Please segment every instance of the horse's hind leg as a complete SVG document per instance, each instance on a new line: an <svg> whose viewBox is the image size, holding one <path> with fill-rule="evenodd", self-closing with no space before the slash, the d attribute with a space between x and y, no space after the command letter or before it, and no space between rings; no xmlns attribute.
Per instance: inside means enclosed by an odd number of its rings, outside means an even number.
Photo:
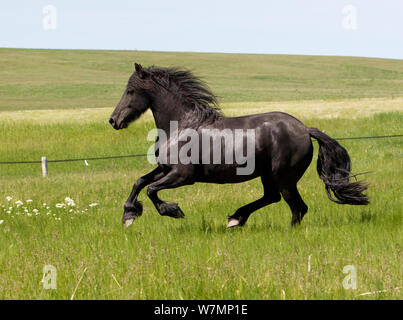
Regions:
<svg viewBox="0 0 403 320"><path fill-rule="evenodd" d="M281 188L281 193L285 201L286 201L290 208L292 212L291 226L293 226L297 223L300 224L304 216L308 210L307 206L302 199L299 193L296 185L295 185L287 187Z"/></svg>
<svg viewBox="0 0 403 320"><path fill-rule="evenodd" d="M230 216L228 219L228 223L227 228L238 226L243 226L247 221L250 215L255 211L263 207L281 200L281 196L279 192L278 188L275 182L267 176L262 176L261 179L263 185L264 191L264 195L259 199L240 208L236 211L234 215Z"/></svg>

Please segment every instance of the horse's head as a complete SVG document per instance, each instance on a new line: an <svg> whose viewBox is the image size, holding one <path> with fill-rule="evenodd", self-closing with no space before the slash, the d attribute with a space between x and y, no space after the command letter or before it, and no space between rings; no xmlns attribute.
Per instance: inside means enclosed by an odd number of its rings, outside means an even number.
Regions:
<svg viewBox="0 0 403 320"><path fill-rule="evenodd" d="M152 84L151 78L148 72L142 68L140 64L135 63L135 71L130 78L127 86L120 101L111 115L109 122L116 130L127 128L129 124L139 118L150 106L150 99L146 91L151 88Z"/></svg>

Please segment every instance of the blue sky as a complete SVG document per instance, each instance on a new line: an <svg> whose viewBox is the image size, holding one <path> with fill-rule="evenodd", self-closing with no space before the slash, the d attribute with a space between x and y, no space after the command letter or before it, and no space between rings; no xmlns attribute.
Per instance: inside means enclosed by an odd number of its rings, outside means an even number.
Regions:
<svg viewBox="0 0 403 320"><path fill-rule="evenodd" d="M41 1L3 0L0 5L0 47L75 49L112 49L176 51L299 54L361 56L393 58L403 59L403 0L352 0L348 1L334 0L268 0L264 1L252 0L205 0L201 1L167 0L126 1L122 0L104 1L51 0ZM43 21L46 17L42 9L47 5L52 5L56 10L56 29L44 30Z"/></svg>

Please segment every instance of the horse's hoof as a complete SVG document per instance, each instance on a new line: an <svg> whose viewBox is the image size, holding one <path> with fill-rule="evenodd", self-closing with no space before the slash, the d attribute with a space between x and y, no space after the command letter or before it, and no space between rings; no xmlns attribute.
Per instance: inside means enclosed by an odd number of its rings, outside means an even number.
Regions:
<svg viewBox="0 0 403 320"><path fill-rule="evenodd" d="M165 203L160 205L160 214L163 216L168 216L174 218L185 218L185 215L178 205L176 203L172 203L168 204L169 203Z"/></svg>
<svg viewBox="0 0 403 320"><path fill-rule="evenodd" d="M127 229L132 223L133 223L134 219L135 218L132 218L125 220L124 225Z"/></svg>
<svg viewBox="0 0 403 320"><path fill-rule="evenodd" d="M185 215L182 210L178 207L178 209L177 214L175 218L185 218Z"/></svg>
<svg viewBox="0 0 403 320"><path fill-rule="evenodd" d="M240 224L239 220L232 218L231 217L228 221L227 228L231 228L237 226L241 225Z"/></svg>
<svg viewBox="0 0 403 320"><path fill-rule="evenodd" d="M141 216L142 214L143 208L141 202L136 201L135 203L131 204L125 204L124 209L124 213L122 219L123 224L126 228L130 226L136 218Z"/></svg>

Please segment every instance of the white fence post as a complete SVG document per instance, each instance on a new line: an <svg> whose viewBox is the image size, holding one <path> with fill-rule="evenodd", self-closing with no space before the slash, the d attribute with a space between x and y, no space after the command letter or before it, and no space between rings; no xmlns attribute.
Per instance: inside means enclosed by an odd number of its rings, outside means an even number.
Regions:
<svg viewBox="0 0 403 320"><path fill-rule="evenodd" d="M48 175L47 160L47 159L44 155L41 159L42 173L43 177L45 177Z"/></svg>

